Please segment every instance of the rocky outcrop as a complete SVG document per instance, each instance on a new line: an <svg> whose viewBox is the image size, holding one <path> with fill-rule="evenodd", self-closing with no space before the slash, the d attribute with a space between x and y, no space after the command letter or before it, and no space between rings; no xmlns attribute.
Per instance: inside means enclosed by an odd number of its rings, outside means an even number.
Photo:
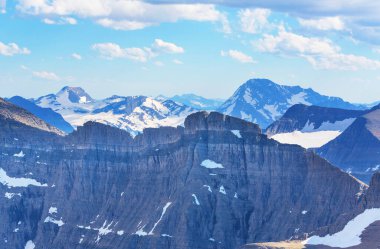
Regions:
<svg viewBox="0 0 380 249"><path fill-rule="evenodd" d="M298 104L289 108L281 118L273 123L266 129L266 133L270 136L280 133L287 133L295 131L303 131L308 132L322 130L333 130L344 131L354 120L354 119L366 113L368 111L358 110L350 110L316 106L309 106L302 104Z"/></svg>
<svg viewBox="0 0 380 249"><path fill-rule="evenodd" d="M62 137L51 135L45 131L14 133L19 138L27 136L23 141L0 140L0 219L3 224L0 228L0 248L24 249L26 243L35 244L37 248L77 249L92 248L195 248L237 248L247 243L284 240L293 237L300 237L335 223L344 214L365 206L363 199L367 195L366 186L313 153L298 146L280 144L261 133L258 125L217 113L200 112L188 116L183 127L165 127L145 130L134 138L124 131L90 121L68 136ZM48 137L44 142L39 142L40 137Z"/></svg>
<svg viewBox="0 0 380 249"><path fill-rule="evenodd" d="M355 176L368 183L370 181L372 174L380 169L380 136L378 136L380 129L380 109L376 107L366 114L356 119L356 121L351 125L338 137L317 150L318 154L330 161L333 164L340 167L344 170L350 172Z"/></svg>
<svg viewBox="0 0 380 249"><path fill-rule="evenodd" d="M10 102L15 105L26 110L44 121L48 124L59 129L60 130L66 133L70 133L74 130L72 126L67 122L65 121L61 115L53 111L52 109L48 108L43 108L38 106L31 101L26 99L19 96L14 96L6 101Z"/></svg>
<svg viewBox="0 0 380 249"><path fill-rule="evenodd" d="M3 134L7 133L9 129L13 129L20 124L38 129L42 131L45 131L61 135L63 135L63 132L52 126L48 124L39 118L38 118L31 113L11 103L4 100L4 99L0 98L0 124L4 129L0 130ZM27 136L27 134L23 134L23 136Z"/></svg>

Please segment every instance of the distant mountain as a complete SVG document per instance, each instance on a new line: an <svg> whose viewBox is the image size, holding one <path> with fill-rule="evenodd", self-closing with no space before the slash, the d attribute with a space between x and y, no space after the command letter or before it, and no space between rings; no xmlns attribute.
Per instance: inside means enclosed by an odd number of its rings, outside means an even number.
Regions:
<svg viewBox="0 0 380 249"><path fill-rule="evenodd" d="M80 126L89 121L95 121L129 131L134 135L143 131L143 128L165 126L176 126L182 124L186 116L195 111L193 108L175 102L171 100L158 101L152 98L144 96L114 96L100 100L95 100L81 88L77 87L65 87L56 94L50 94L34 100L35 104L42 107L49 108L60 114L73 126Z"/></svg>
<svg viewBox="0 0 380 249"><path fill-rule="evenodd" d="M375 106L371 111L356 119L342 134L319 149L317 150L318 154L325 158L335 165L352 174L365 182L369 182L370 179L373 173L380 170L380 106Z"/></svg>
<svg viewBox="0 0 380 249"><path fill-rule="evenodd" d="M60 135L63 135L64 133L56 128L48 124L28 111L13 104L1 98L0 99L0 123L3 125L0 130L3 136L6 133L11 133L11 131L19 130L19 133L25 129L23 128L27 126L33 128L31 131L39 130ZM20 138L14 137L15 140L18 140ZM22 135L28 135L27 133Z"/></svg>
<svg viewBox="0 0 380 249"><path fill-rule="evenodd" d="M313 106L309 106L302 104L296 104L288 109L284 115L278 120L271 124L266 130L268 136L282 143L297 144L307 148L313 148L320 147L338 136L350 125L354 122L356 118L366 113L366 110L348 110L336 108Z"/></svg>
<svg viewBox="0 0 380 249"><path fill-rule="evenodd" d="M48 108L43 108L28 100L19 96L15 96L6 100L28 111L52 126L53 126L66 133L70 133L74 130L72 126L67 122L65 121L61 115L53 111L52 109Z"/></svg>
<svg viewBox="0 0 380 249"><path fill-rule="evenodd" d="M360 109L365 109L364 106L355 105L345 101L337 97L330 97L322 95L309 88L305 89L298 86L285 86L277 84L267 79L251 79L238 88L237 91L217 110L220 112L247 120L259 124L261 128L265 129L272 123L283 115L289 107L296 104L315 105L325 107L329 107L355 110Z"/></svg>
<svg viewBox="0 0 380 249"><path fill-rule="evenodd" d="M217 109L223 104L224 100L220 99L212 99L206 98L193 94L184 94L182 95L176 95L170 98L170 99L174 101L191 107L198 110L215 110Z"/></svg>

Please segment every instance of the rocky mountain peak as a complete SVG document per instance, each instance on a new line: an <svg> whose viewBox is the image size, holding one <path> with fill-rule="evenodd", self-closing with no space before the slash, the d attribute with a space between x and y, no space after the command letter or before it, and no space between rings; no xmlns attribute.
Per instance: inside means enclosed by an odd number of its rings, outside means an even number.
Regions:
<svg viewBox="0 0 380 249"><path fill-rule="evenodd" d="M58 98L61 97L66 97L70 102L75 103L89 103L94 101L94 100L90 95L85 92L85 90L80 87L74 87L66 86L60 90L56 95Z"/></svg>

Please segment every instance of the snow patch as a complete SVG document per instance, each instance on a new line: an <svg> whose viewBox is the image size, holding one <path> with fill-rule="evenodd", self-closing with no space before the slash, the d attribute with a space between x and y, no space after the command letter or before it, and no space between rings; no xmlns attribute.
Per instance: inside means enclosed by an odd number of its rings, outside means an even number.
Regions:
<svg viewBox="0 0 380 249"><path fill-rule="evenodd" d="M27 178L21 178L9 177L6 173L1 167L0 169L0 183L9 187L27 187L30 185L41 187L47 187L47 184L42 184L39 182L33 179Z"/></svg>
<svg viewBox="0 0 380 249"><path fill-rule="evenodd" d="M22 150L18 153L16 153L12 156L16 157L23 158L25 155L23 151Z"/></svg>
<svg viewBox="0 0 380 249"><path fill-rule="evenodd" d="M167 210L167 208L173 203L171 202L167 202L163 208L161 215L159 219L154 225L150 232L147 234L152 235L153 235L154 230L159 223L162 219Z"/></svg>
<svg viewBox="0 0 380 249"><path fill-rule="evenodd" d="M194 194L192 194L192 196L194 199L195 204L199 206L200 204L200 203L196 195Z"/></svg>
<svg viewBox="0 0 380 249"><path fill-rule="evenodd" d="M380 220L380 208L375 208L371 209L367 209L363 212L347 223L343 230L339 232L332 235L327 235L323 237L313 236L304 241L304 244L311 245L327 245L325 246L344 248L356 246L361 244L361 240L360 236L367 227L374 222Z"/></svg>
<svg viewBox="0 0 380 249"><path fill-rule="evenodd" d="M20 196L21 198L21 193L12 193L6 192L4 195L5 198L11 199L15 196Z"/></svg>
<svg viewBox="0 0 380 249"><path fill-rule="evenodd" d="M31 240L27 241L27 242L25 246L25 249L34 249L35 247L35 245L33 241Z"/></svg>
<svg viewBox="0 0 380 249"><path fill-rule="evenodd" d="M226 192L224 186L222 186L224 185L220 186L219 191L221 193L225 195L226 195Z"/></svg>
<svg viewBox="0 0 380 249"><path fill-rule="evenodd" d="M207 159L207 160L202 161L201 166L205 167L206 168L212 169L219 168L224 168L222 164L217 163L211 160Z"/></svg>
<svg viewBox="0 0 380 249"><path fill-rule="evenodd" d="M44 223L50 223L48 222L58 225L60 227L64 225L65 224L62 220L62 218L59 220L57 220L53 218L48 216L44 221Z"/></svg>
<svg viewBox="0 0 380 249"><path fill-rule="evenodd" d="M240 131L241 130L231 130L231 131L236 137L241 138L242 138Z"/></svg>
<svg viewBox="0 0 380 249"><path fill-rule="evenodd" d="M288 104L292 106L293 105L298 104L311 105L311 103L307 101L306 100L307 94L305 92L301 92L297 94L291 96L291 98L287 100Z"/></svg>
<svg viewBox="0 0 380 249"><path fill-rule="evenodd" d="M308 211L304 210L302 212L303 216L304 215L308 213Z"/></svg>
<svg viewBox="0 0 380 249"><path fill-rule="evenodd" d="M208 185L203 185L204 188L205 186L208 190L208 191L212 193L212 190L210 186Z"/></svg>
<svg viewBox="0 0 380 249"><path fill-rule="evenodd" d="M286 144L296 144L301 146L307 149L310 148L318 148L324 145L334 139L342 133L339 131L323 131L309 132L293 131L295 132L287 133L280 133L272 136L271 138L281 143Z"/></svg>

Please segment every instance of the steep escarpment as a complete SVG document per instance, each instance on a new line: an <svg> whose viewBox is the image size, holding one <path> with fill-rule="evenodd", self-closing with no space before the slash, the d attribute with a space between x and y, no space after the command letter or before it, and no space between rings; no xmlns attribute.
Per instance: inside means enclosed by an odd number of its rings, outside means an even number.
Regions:
<svg viewBox="0 0 380 249"><path fill-rule="evenodd" d="M368 113L356 119L356 121L345 130L342 134L316 151L322 156L334 164L351 173L360 179L366 182L369 182L373 173L380 170L380 111L379 107L376 107Z"/></svg>
<svg viewBox="0 0 380 249"><path fill-rule="evenodd" d="M54 136L42 143L37 138L49 134L43 131L22 142L1 140L0 171L0 219L4 222L0 227L0 248L24 248L27 243L33 243L38 248L202 248L235 248L251 242L276 241L313 232L336 222L343 214L359 208L364 208L363 200L367 193L364 185L318 156L297 146L280 144L262 134L258 126L239 119L216 113L199 112L186 117L185 127L149 129L133 138L127 132L97 123L87 123L65 138Z"/></svg>
<svg viewBox="0 0 380 249"><path fill-rule="evenodd" d="M349 110L336 108L315 106L309 106L302 104L298 104L289 108L281 118L273 123L266 129L266 133L271 136L280 133L287 133L295 131L301 131L308 132L324 130L334 130L343 131L358 117L365 114L366 110Z"/></svg>

